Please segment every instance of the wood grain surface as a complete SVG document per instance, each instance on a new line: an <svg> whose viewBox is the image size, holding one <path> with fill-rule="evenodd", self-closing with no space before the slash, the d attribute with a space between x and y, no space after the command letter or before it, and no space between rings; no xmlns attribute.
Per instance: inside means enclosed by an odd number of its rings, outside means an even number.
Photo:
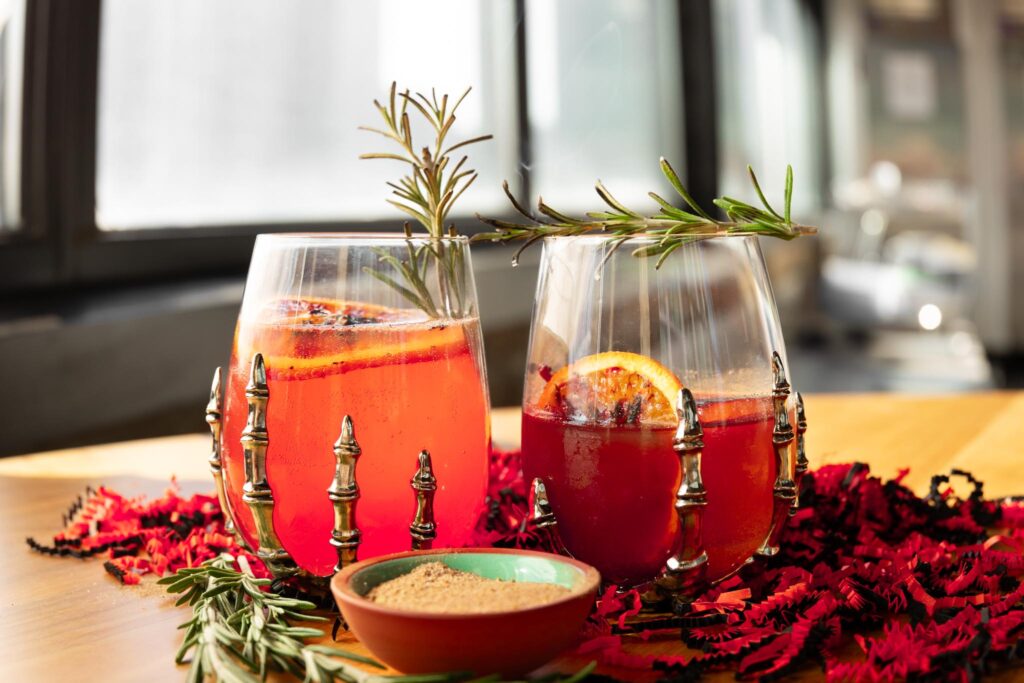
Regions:
<svg viewBox="0 0 1024 683"><path fill-rule="evenodd" d="M0 681L179 681L186 673L171 661L180 639L175 627L188 617L188 610L174 606L151 581L135 587L122 587L105 574L99 561L43 557L28 551L23 540L32 534L45 539L59 528L62 509L88 485L106 484L126 494L159 494L175 474L186 493L211 490L206 463L209 437L190 435L97 446L0 460L0 542L5 551L0 570ZM958 467L968 469L986 482L990 497L1024 493L1024 469L1019 466L1024 449L1024 393L1005 392L943 397L876 395L823 395L807 397L808 445L813 467L832 462L863 461L882 476L893 476L902 467L912 468L906 483L922 494L932 474ZM494 412L495 443L507 447L518 446L518 409L499 409ZM685 652L677 640L630 643L631 652L677 654ZM585 660L566 656L552 667L570 672ZM629 671L601 670L627 680L652 679ZM348 637L340 645L362 651L361 646ZM799 678L813 680L819 675L811 670ZM1015 678L1012 671L1000 678Z"/></svg>

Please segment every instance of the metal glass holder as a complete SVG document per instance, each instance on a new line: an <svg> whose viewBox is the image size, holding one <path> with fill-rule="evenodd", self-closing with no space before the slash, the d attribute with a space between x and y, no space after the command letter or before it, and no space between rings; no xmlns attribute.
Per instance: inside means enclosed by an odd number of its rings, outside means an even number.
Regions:
<svg viewBox="0 0 1024 683"><path fill-rule="evenodd" d="M234 537L241 546L248 549L247 545L235 526L234 517L226 494L221 451L222 420L223 412L222 383L222 367L217 367L214 372L209 399L205 412L205 420L210 429L212 442L211 447L211 454L208 460L211 473L214 480L218 502L224 518L225 530Z"/></svg>
<svg viewBox="0 0 1024 683"><path fill-rule="evenodd" d="M273 493L267 478L266 459L269 442L266 423L267 406L269 397L265 364L262 354L256 353L253 358L249 382L245 389L248 408L247 422L241 436L245 473L242 501L248 506L256 528L257 543L256 554L275 578L286 578L298 574L298 569L288 552L284 549L274 528L273 515L275 504Z"/></svg>
<svg viewBox="0 0 1024 683"><path fill-rule="evenodd" d="M437 489L437 480L433 473L431 457L427 450L422 450L418 456L418 467L410 483L415 496L416 504L413 520L410 526L411 550L420 550L431 549L437 532L433 504L434 496Z"/></svg>
<svg viewBox="0 0 1024 683"><path fill-rule="evenodd" d="M797 418L796 439L796 446L797 450L794 479L796 492L796 497L790 510L790 516L795 514L800 505L800 493L803 478L809 468L809 461L806 454L805 439L805 434L807 430L807 422L803 397L800 392L796 392L796 414Z"/></svg>
<svg viewBox="0 0 1024 683"><path fill-rule="evenodd" d="M786 520L797 501L797 487L795 481L795 465L792 453L795 433L789 418L788 405L791 390L780 355L774 351L772 357L774 426L772 438L778 471L773 488L774 503L771 526L768 537L755 554L764 558L775 556L779 550L779 542Z"/></svg>
<svg viewBox="0 0 1024 683"><path fill-rule="evenodd" d="M275 530L273 518L275 503L266 468L269 439L266 420L269 398L265 360L259 352L253 358L245 393L247 404L247 421L241 437L245 475L242 498L251 513L256 530L257 546L254 551L276 580L297 577L323 588L329 577L316 576L299 568L283 546ZM342 420L340 435L332 448L336 466L327 493L333 509L334 520L329 542L338 552L334 572L357 561L362 535L356 521L356 509L360 494L356 473L356 463L361 453L352 418L346 414ZM434 510L434 497L438 487L429 452L423 449L417 457L417 469L410 483L415 501L415 511L409 528L411 549L430 549L438 533ZM238 531L232 507L226 491L221 453L222 421L222 389L221 368L216 368L206 411L206 421L210 428L213 443L209 460L219 502L225 518L225 529L233 533L242 547L252 550Z"/></svg>
<svg viewBox="0 0 1024 683"><path fill-rule="evenodd" d="M707 492L702 482L701 461L704 444L702 427L700 423L695 400L691 392L684 388L679 392L677 403L678 426L673 441L673 448L680 460L681 482L675 496L674 507L678 517L680 532L674 552L667 561L660 575L641 597L648 606L670 603L673 611L694 597L705 587L708 558L703 541L703 514L708 503Z"/></svg>
<svg viewBox="0 0 1024 683"><path fill-rule="evenodd" d="M362 534L356 523L356 504L360 496L358 485L356 481L356 461L362 451L356 439L353 421L349 415L345 415L342 421L341 432L333 448L336 463L334 477L327 491L334 513L334 522L329 542L337 551L337 562L334 568L335 572L356 561Z"/></svg>
<svg viewBox="0 0 1024 683"><path fill-rule="evenodd" d="M544 480L540 477L532 479L528 502L529 515L527 522L536 532L540 540L541 546L546 548L553 553L568 557L573 557L564 544L557 526L557 520L551 506Z"/></svg>

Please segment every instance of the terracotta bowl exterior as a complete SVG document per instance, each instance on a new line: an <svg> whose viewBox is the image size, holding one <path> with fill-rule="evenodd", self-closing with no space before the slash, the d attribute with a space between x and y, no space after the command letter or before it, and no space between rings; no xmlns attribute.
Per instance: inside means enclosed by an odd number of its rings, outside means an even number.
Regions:
<svg viewBox="0 0 1024 683"><path fill-rule="evenodd" d="M343 616L353 633L380 661L406 674L468 671L480 676L496 673L506 676L519 676L536 669L576 643L581 628L593 606L600 579L597 569L578 561L547 553L505 549L479 549L471 548L405 552L373 558L346 567L332 578L331 589ZM479 614L437 614L404 610L375 604L364 597L375 585L404 574L419 564L436 561L489 578L554 583L570 588L570 594L560 600L524 610Z"/></svg>

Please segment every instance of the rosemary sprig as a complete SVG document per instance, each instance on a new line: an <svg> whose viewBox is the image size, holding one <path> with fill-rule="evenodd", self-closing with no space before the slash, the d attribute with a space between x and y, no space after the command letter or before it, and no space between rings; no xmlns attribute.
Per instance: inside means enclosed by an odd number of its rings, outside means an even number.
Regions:
<svg viewBox="0 0 1024 683"><path fill-rule="evenodd" d="M444 226L453 205L478 177L477 171L466 167L468 157L464 154L453 163L452 153L472 144L491 139L491 134L449 143L449 135L456 121L456 111L472 89L467 90L450 105L447 93L438 98L434 89L429 97L421 93L399 92L393 81L387 105L373 101L384 123L384 128L360 127L365 130L381 135L398 146L398 152L360 154L360 159L383 159L401 162L409 166L409 172L396 182L387 182L395 198L386 200L422 225L432 240L425 248L414 249L409 242L409 253L404 260L387 254L384 250L377 250L378 257L398 274L398 280L369 267L363 270L391 287L431 317L462 315L464 306L462 267L464 256L461 245L455 242L445 243L443 236L456 236L454 225ZM419 153L413 140L409 107L431 125L435 135L433 145L421 147ZM436 264L437 287L442 301L439 309L426 283L426 263L428 255ZM413 237L408 222L405 228L407 237Z"/></svg>
<svg viewBox="0 0 1024 683"><path fill-rule="evenodd" d="M181 594L177 605L190 604L193 608L193 617L180 627L186 633L174 660L180 664L192 653L188 680L199 683L209 676L234 683L259 683L271 669L287 672L308 681L354 681L405 680L401 677L378 677L338 659L344 659L383 669L383 665L371 659L335 648L303 644L305 639L324 637L321 629L291 625L289 621L322 622L328 619L307 613L316 606L308 601L284 597L266 589L272 580L254 578L243 556L237 559L242 571L234 569L235 558L225 553L194 568L184 569L159 581L172 594Z"/></svg>
<svg viewBox="0 0 1024 683"><path fill-rule="evenodd" d="M473 675L461 672L428 675L392 676L372 673L349 663L354 662L378 669L385 669L384 665L370 658L325 645L306 645L305 639L324 637L321 629L291 625L290 621L325 622L326 618L308 613L317 606L311 602L282 596L269 590L271 579L258 579L252 573L244 556L235 557L225 553L196 567L183 569L158 581L170 594L180 594L177 605L192 605L193 617L178 628L186 632L175 657L176 663L183 664L191 651L191 664L188 676L189 683L200 683L210 677L230 683L261 683L270 670L279 670L302 678L305 683L443 683L469 680ZM592 664L564 679L558 675L543 680L575 683L586 677L595 668ZM499 677L474 678L474 683L498 681Z"/></svg>
<svg viewBox="0 0 1024 683"><path fill-rule="evenodd" d="M174 661L180 664L192 652L189 680L199 682L211 675L226 681L259 681L271 667L302 676L305 672L300 664L304 638L323 636L319 629L289 626L288 618L310 621L326 620L306 613L316 605L309 602L280 596L264 590L272 582L268 579L258 579L253 576L243 558L238 558L243 571L234 569L235 558L225 553L194 568L183 569L157 582L166 586L169 593L181 595L176 604L193 606L193 618L181 626L185 634Z"/></svg>
<svg viewBox="0 0 1024 683"><path fill-rule="evenodd" d="M751 181L764 208L758 207L728 196L715 199L713 203L725 213L729 220L717 220L696 203L669 162L661 157L660 164L662 172L687 208L677 207L653 191L647 194L661 207L659 212L649 215L630 209L616 199L599 180L595 186L596 192L608 207L605 211L587 212L585 218L576 218L558 211L539 199L537 207L540 216L530 212L515 199L505 181L503 188L514 209L526 218L526 222L513 222L477 216L481 221L495 228L494 232L475 235L473 240L488 240L496 242L526 241L512 258L515 265L524 249L547 236L570 236L596 232L603 232L616 236L608 255L630 240L639 237L658 237L656 242L634 250L634 255L642 257L658 256L656 267L660 267L668 256L682 245L697 239L729 234L749 234L770 236L788 240L817 232L816 228L791 221L793 175L791 166L787 166L783 214L779 214L767 200L752 168L748 166Z"/></svg>

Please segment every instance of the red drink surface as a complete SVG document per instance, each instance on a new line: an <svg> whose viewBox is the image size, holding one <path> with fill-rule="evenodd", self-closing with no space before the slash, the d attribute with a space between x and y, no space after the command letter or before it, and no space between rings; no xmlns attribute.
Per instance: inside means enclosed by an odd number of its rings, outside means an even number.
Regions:
<svg viewBox="0 0 1024 683"><path fill-rule="evenodd" d="M526 409L522 425L523 461L526 478L543 477L563 540L574 556L597 567L608 584L635 585L656 577L670 554L678 534L678 521L673 505L681 475L678 457L671 447L676 426L580 424ZM771 523L774 482L777 470L772 442L773 421L771 397L708 402L697 407L704 433L702 476L709 500L704 514L703 541L709 557L708 578L720 579L738 569L766 539Z"/></svg>
<svg viewBox="0 0 1024 683"><path fill-rule="evenodd" d="M356 474L361 496L356 507L356 521L362 532L359 559L410 549L409 527L416 505L410 484L420 450L429 449L438 483L434 506L438 529L436 547L466 545L484 502L488 475L489 415L483 380L476 358L482 355L477 319L358 324L249 324L239 321L226 396L223 450L227 494L240 532L254 545L255 531L251 515L241 499L244 475L240 438L247 416L245 389L254 352L265 355L269 387L267 474L275 499L274 526L283 545L301 567L320 575L330 574L338 558L329 541L334 513L326 492L334 475L335 458L331 447L339 436L342 416L351 414L362 453L357 461Z"/></svg>

